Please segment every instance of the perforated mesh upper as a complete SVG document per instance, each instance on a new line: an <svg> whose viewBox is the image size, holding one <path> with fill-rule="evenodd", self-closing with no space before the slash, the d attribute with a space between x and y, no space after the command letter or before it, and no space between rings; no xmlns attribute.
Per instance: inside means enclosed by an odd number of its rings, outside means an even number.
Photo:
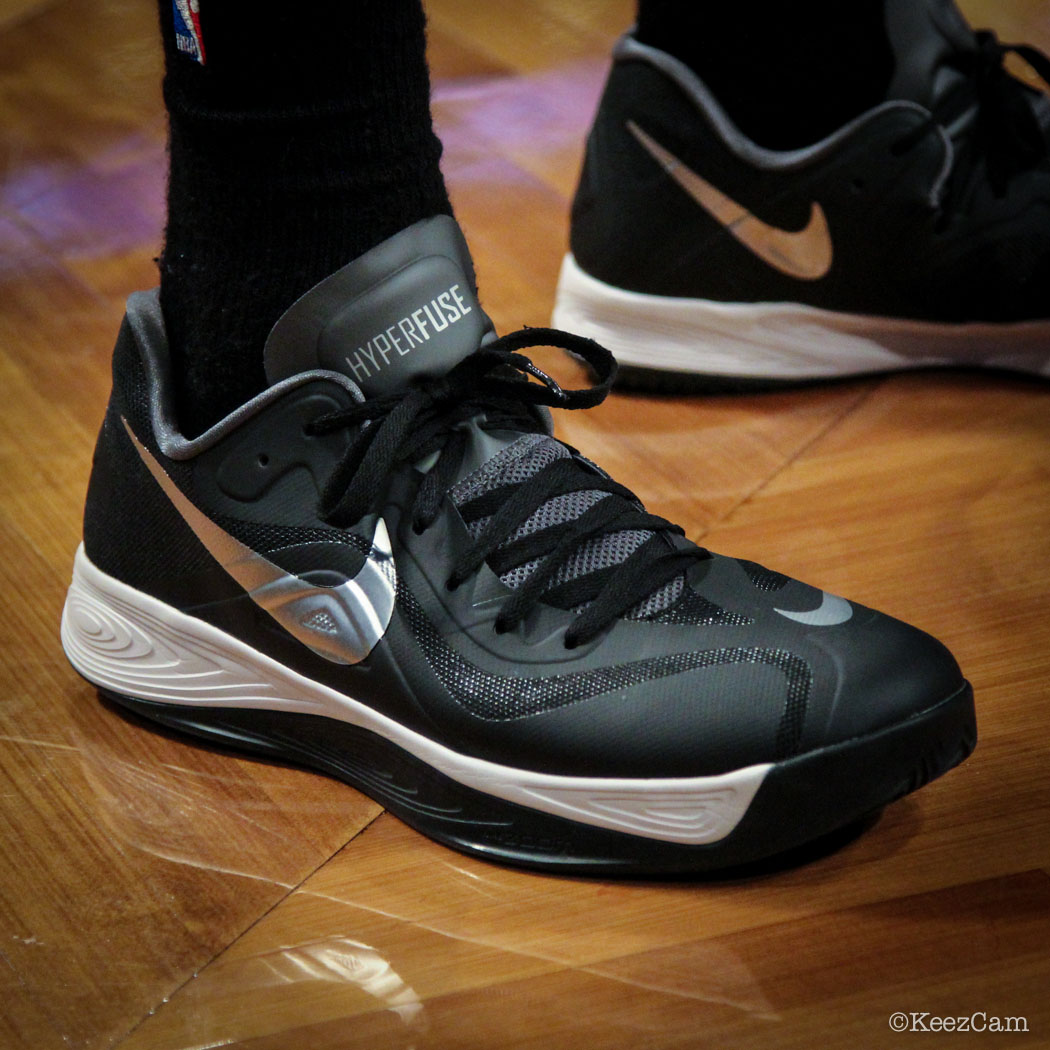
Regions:
<svg viewBox="0 0 1050 1050"><path fill-rule="evenodd" d="M744 663L773 666L784 674L785 689L777 735L777 758L787 757L797 752L812 682L812 672L805 661L793 653L776 649L728 647L669 654L581 671L537 677L523 675L505 676L485 672L458 654L439 635L417 603L403 587L398 590L398 603L429 666L455 701L473 715L486 720L503 721L532 716L645 682L701 668Z"/></svg>
<svg viewBox="0 0 1050 1050"><path fill-rule="evenodd" d="M542 434L527 433L517 439L455 485L450 492L453 502L459 506L501 485L518 483L527 479L554 460L568 456L568 449Z"/></svg>
<svg viewBox="0 0 1050 1050"><path fill-rule="evenodd" d="M789 577L752 561L740 560L739 564L747 574L753 585L758 589L765 592L774 592L779 590L791 581Z"/></svg>
<svg viewBox="0 0 1050 1050"><path fill-rule="evenodd" d="M553 438L539 434L526 434L519 438L453 487L450 494L458 508L495 489L519 484L555 462L572 456L571 450ZM650 530L627 529L585 541L559 568L551 586L564 584L597 571L610 569L625 562L639 547L654 535ZM514 542L538 532L576 519L610 493L599 490L582 490L553 497L538 507L506 542ZM644 619L662 617L679 604L686 593L692 593L681 576L659 588L626 614L627 619ZM670 622L689 623L737 622L729 613L718 619L716 606L690 603L678 610ZM538 557L509 569L500 576L501 582L513 589L522 586L542 562ZM468 523L468 531L477 539L490 519L484 516ZM689 619L695 612L700 617L695 621Z"/></svg>
<svg viewBox="0 0 1050 1050"><path fill-rule="evenodd" d="M517 540L541 530L576 519L602 499L608 497L608 493L595 490L586 490L557 496L545 502L519 527L511 538Z"/></svg>

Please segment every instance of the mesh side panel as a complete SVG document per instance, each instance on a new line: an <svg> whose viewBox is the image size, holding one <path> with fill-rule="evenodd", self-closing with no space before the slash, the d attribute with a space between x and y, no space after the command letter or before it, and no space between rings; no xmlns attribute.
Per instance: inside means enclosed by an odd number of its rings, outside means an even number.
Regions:
<svg viewBox="0 0 1050 1050"><path fill-rule="evenodd" d="M554 585L561 584L601 569L620 564L626 560L638 547L652 536L651 532L643 530L623 530L586 541L559 569L554 578Z"/></svg>
<svg viewBox="0 0 1050 1050"><path fill-rule="evenodd" d="M458 506L471 500L500 485L520 483L557 459L567 457L570 453L562 445L545 435L530 433L520 437L455 485L450 491L451 500Z"/></svg>
<svg viewBox="0 0 1050 1050"><path fill-rule="evenodd" d="M538 567L541 563L540 559L532 559L525 562L500 576L500 581L509 588L514 589L524 584L529 577Z"/></svg>
<svg viewBox="0 0 1050 1050"><path fill-rule="evenodd" d="M576 579L598 570L621 564L639 546L651 536L650 532L642 530L623 530L584 542L569 560L561 565L551 582L551 586L556 586ZM508 587L515 588L521 585L540 564L540 559L533 559L504 574L500 579ZM667 607L656 599L659 608Z"/></svg>
<svg viewBox="0 0 1050 1050"><path fill-rule="evenodd" d="M527 435L540 440L534 441L527 446L524 453L518 457L502 471L501 484L517 484L531 477L558 459L569 458L570 453L561 443L544 435ZM522 439L518 439L517 445L522 445Z"/></svg>
<svg viewBox="0 0 1050 1050"><path fill-rule="evenodd" d="M472 538L476 540L482 533L492 518L487 516L485 517L476 519L466 525L468 532Z"/></svg>
<svg viewBox="0 0 1050 1050"><path fill-rule="evenodd" d="M627 619L657 619L659 615L669 612L671 608L681 597L685 587L685 581L684 576L677 576L625 614Z"/></svg>
<svg viewBox="0 0 1050 1050"><path fill-rule="evenodd" d="M517 440L455 486L450 493L457 506L474 499L495 487L521 483L555 461L570 456L569 450L559 442L544 435L528 434ZM622 530L584 542L574 554L562 564L552 582L552 586L563 584L593 572L621 564L643 543L653 535L649 530ZM539 531L575 520L608 494L599 490L585 489L552 498L537 508L506 542L513 542ZM681 581L672 581L656 591L628 615L637 618L652 617L669 609L681 596ZM499 579L513 590L523 585L542 562L534 559L508 570ZM490 518L471 521L467 527L473 539L480 536Z"/></svg>
<svg viewBox="0 0 1050 1050"><path fill-rule="evenodd" d="M772 592L779 590L790 582L790 577L766 568L754 562L742 560L737 561L744 570L755 587L761 591Z"/></svg>
<svg viewBox="0 0 1050 1050"><path fill-rule="evenodd" d="M481 670L446 645L416 602L403 588L399 588L398 603L429 666L453 699L473 715L489 721L504 721L527 717L573 704L606 693L690 670L714 666L744 663L772 665L785 674L786 694L777 737L778 758L787 757L797 749L813 677L807 663L794 654L780 650L729 647L667 655L585 671L542 677L495 675Z"/></svg>
<svg viewBox="0 0 1050 1050"><path fill-rule="evenodd" d="M798 661L805 669L805 689L796 687L789 672L789 686L785 706L780 719L776 740L776 757L780 759L798 754L808 700L808 695L812 682L812 674L807 664L796 656L778 650L774 652L778 659Z"/></svg>
<svg viewBox="0 0 1050 1050"><path fill-rule="evenodd" d="M517 540L547 528L577 519L601 499L607 497L609 493L596 490L584 490L556 497L545 502L517 529L509 540Z"/></svg>

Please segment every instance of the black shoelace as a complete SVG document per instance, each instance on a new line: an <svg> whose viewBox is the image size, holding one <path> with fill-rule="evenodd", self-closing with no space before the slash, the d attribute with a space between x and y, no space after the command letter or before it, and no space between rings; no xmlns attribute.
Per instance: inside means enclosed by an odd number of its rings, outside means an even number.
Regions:
<svg viewBox="0 0 1050 1050"><path fill-rule="evenodd" d="M411 505L412 528L421 533L434 522L462 463L470 436L461 424L474 418L483 429L546 433L535 406L581 409L600 404L610 389L617 369L612 354L590 339L549 329L526 329L492 341L461 361L444 377L421 381L409 390L375 398L316 419L309 429L318 434L345 428L362 428L322 495L321 517L332 525L348 527L381 508L393 471L438 455L420 482ZM539 563L504 604L494 626L499 633L513 629L540 602L577 612L564 639L569 648L585 643L710 553L692 544L671 538L683 535L681 528L645 511L635 495L567 447L572 455L555 460L524 481L497 486L459 508L467 523L488 519L470 548L452 566L446 586L454 590L487 562L498 576L534 560ZM585 542L628 529L653 533L619 564L557 583L558 572ZM526 346L557 346L571 351L590 365L598 381L593 386L566 391L518 351ZM511 540L517 531L548 499L583 492L607 492L576 518Z"/></svg>
<svg viewBox="0 0 1050 1050"><path fill-rule="evenodd" d="M1011 178L1018 173L1047 162L1047 144L1023 85L1008 73L1004 66L1004 58L1009 52L1017 53L1050 87L1050 58L1027 44L1002 44L991 30L976 33L978 46L974 52L960 52L951 64L966 77L938 103L928 120L903 137L895 146L895 151L904 152L921 140L933 125L948 128L965 117L964 129L954 137L955 159L940 204L943 223L958 209L965 209L979 180L985 174L996 197L1005 196Z"/></svg>

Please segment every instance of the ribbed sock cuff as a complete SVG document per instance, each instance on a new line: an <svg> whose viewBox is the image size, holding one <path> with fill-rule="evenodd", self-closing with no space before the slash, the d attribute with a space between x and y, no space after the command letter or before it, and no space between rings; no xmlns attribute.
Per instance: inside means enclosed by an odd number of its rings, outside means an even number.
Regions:
<svg viewBox="0 0 1050 1050"><path fill-rule="evenodd" d="M439 165L441 147L431 123L423 12L417 0L374 0L334 5L299 3L286 12L259 18L259 5L239 0L205 0L199 15L205 63L182 52L175 39L169 0L160 0L167 64L164 92L171 126L167 238L161 264L161 295L174 361L184 428L198 432L264 387L261 350L269 329L288 305L325 276L414 221L451 210Z"/></svg>

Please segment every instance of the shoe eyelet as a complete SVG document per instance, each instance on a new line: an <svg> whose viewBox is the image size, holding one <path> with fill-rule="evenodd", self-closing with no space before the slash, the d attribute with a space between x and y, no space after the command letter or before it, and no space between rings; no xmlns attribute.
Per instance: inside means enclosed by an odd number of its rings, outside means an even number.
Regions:
<svg viewBox="0 0 1050 1050"><path fill-rule="evenodd" d="M268 454L264 452L260 452L257 457L258 465L263 468L268 467L270 460Z"/></svg>
<svg viewBox="0 0 1050 1050"><path fill-rule="evenodd" d="M855 195L859 195L865 192L866 186L865 179L857 177L850 180L850 190Z"/></svg>

